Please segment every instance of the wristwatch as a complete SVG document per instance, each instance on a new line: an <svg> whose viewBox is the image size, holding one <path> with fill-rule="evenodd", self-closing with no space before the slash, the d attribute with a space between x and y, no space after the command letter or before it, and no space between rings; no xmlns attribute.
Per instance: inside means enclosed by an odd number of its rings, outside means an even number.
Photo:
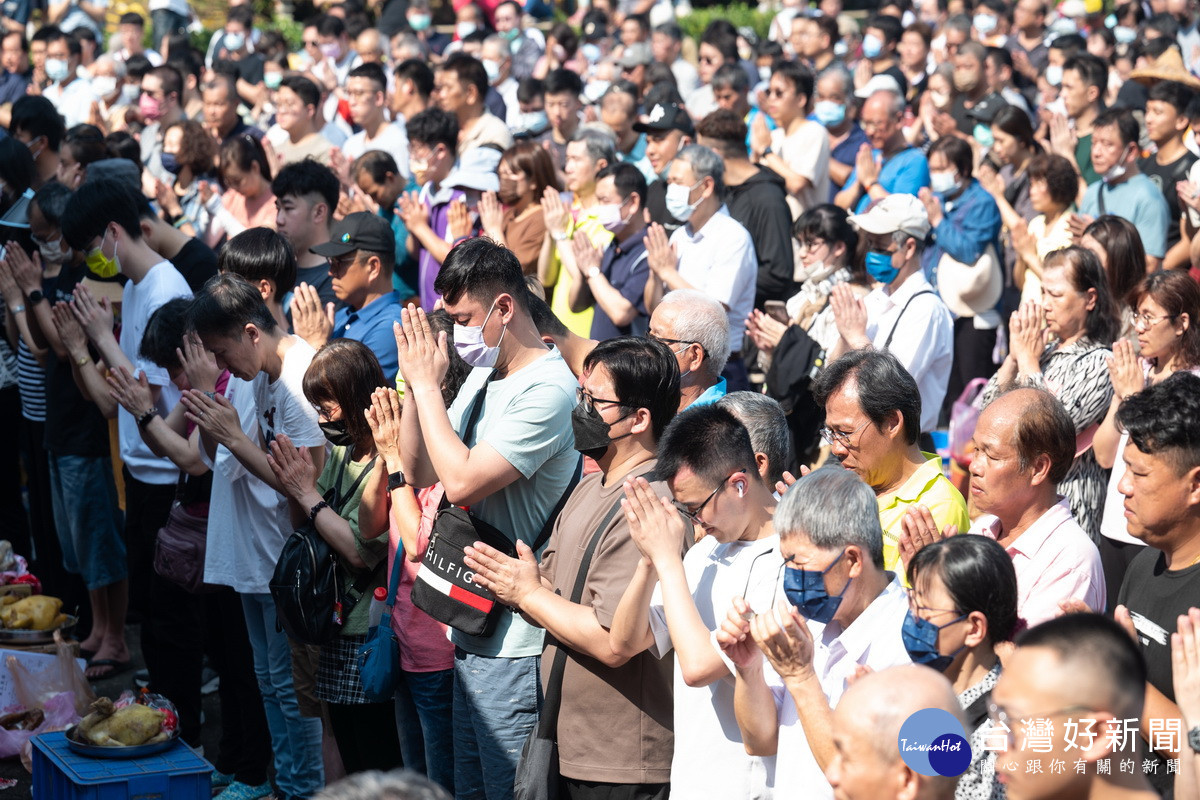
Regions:
<svg viewBox="0 0 1200 800"><path fill-rule="evenodd" d="M1189 729L1187 736L1188 745L1195 753L1200 753L1200 725L1198 725Z"/></svg>
<svg viewBox="0 0 1200 800"><path fill-rule="evenodd" d="M401 470L395 472L389 473L387 487L388 492L390 492L404 487L408 485L404 474Z"/></svg>
<svg viewBox="0 0 1200 800"><path fill-rule="evenodd" d="M136 418L136 423L139 428L144 428L153 418L159 414L159 409L155 406L153 406Z"/></svg>
<svg viewBox="0 0 1200 800"><path fill-rule="evenodd" d="M586 272L586 279L590 280L596 277L601 274L600 266L593 266Z"/></svg>
<svg viewBox="0 0 1200 800"><path fill-rule="evenodd" d="M28 305L33 306L46 299L42 291L37 289L35 289L28 294Z"/></svg>

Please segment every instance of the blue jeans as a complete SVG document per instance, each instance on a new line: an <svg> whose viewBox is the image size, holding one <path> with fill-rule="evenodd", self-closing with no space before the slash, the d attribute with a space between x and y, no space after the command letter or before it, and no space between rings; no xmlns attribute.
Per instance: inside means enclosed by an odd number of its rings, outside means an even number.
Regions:
<svg viewBox="0 0 1200 800"><path fill-rule="evenodd" d="M452 703L453 697L453 669L432 672L402 672L395 696L395 714L401 752L405 767L425 775L454 794L453 723Z"/></svg>
<svg viewBox="0 0 1200 800"><path fill-rule="evenodd" d="M512 800L516 768L524 742L537 723L540 697L540 656L509 658L477 656L456 648L453 705L456 800Z"/></svg>
<svg viewBox="0 0 1200 800"><path fill-rule="evenodd" d="M63 555L63 566L69 572L81 575L88 589L95 590L126 579L128 575L125 543L122 534L124 522L118 502L110 457L64 456L52 456L49 460L51 496L55 525Z"/></svg>
<svg viewBox="0 0 1200 800"><path fill-rule="evenodd" d="M301 716L293 685L290 649L286 634L277 630L275 605L270 594L241 594L241 599L254 660L254 666L272 743L278 789L289 798L307 798L321 790L324 784L322 752L322 720Z"/></svg>

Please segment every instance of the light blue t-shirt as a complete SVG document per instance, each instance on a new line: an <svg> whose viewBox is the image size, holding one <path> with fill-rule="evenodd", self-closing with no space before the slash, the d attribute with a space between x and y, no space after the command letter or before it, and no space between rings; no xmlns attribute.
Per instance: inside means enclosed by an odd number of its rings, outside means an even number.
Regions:
<svg viewBox="0 0 1200 800"><path fill-rule="evenodd" d="M567 488L580 458L575 448L571 420L578 383L557 350L552 350L529 366L489 384L481 414L472 435L465 442L469 448L485 441L522 474L516 481L471 506L471 512L503 532L532 544ZM520 615L502 609L495 632L489 637L474 637L452 629L452 643L473 654L514 658L542 654L544 631L527 623ZM488 368L474 368L448 411L449 421L460 435L473 400L492 370Z"/></svg>
<svg viewBox="0 0 1200 800"><path fill-rule="evenodd" d="M1146 254L1161 259L1166 254L1167 230L1171 223L1169 209L1162 193L1147 175L1139 173L1116 185L1107 185L1102 181L1095 182L1088 186L1079 209L1081 215L1096 217L1106 214L1118 216L1126 219L1134 225L1140 234Z"/></svg>
<svg viewBox="0 0 1200 800"><path fill-rule="evenodd" d="M896 153L881 164L877 181L889 194L910 194L916 196L920 189L930 185L930 176L928 162L924 154L917 148L910 147ZM864 192L856 208L856 213L860 214L865 213L873 201L869 193ZM846 187L853 185L858 181L856 168L847 179ZM879 159L879 151L874 152L875 157Z"/></svg>

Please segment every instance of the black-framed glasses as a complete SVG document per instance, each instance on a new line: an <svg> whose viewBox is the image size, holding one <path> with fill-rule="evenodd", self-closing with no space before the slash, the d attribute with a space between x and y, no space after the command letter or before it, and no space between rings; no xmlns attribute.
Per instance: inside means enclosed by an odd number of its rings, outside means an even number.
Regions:
<svg viewBox="0 0 1200 800"><path fill-rule="evenodd" d="M577 403L582 403L586 411L590 413L594 408L596 403L602 403L621 406L625 405L623 402L615 399L609 399L596 397L581 387L577 387L576 393Z"/></svg>
<svg viewBox="0 0 1200 800"><path fill-rule="evenodd" d="M823 426L820 430L820 435L825 442L831 446L836 443L847 449L851 447L851 439L865 429L872 422L868 419L865 423L853 431L849 432L835 430L827 426Z"/></svg>
<svg viewBox="0 0 1200 800"><path fill-rule="evenodd" d="M329 271L331 275L341 275L351 267L357 260L359 252L355 251L346 255L329 259Z"/></svg>
<svg viewBox="0 0 1200 800"><path fill-rule="evenodd" d="M679 511L696 525L703 524L699 517L703 510L726 485L731 478L739 472L744 472L747 470L741 470L732 473L719 484L694 510L689 508L684 504L676 500L671 500Z"/></svg>
<svg viewBox="0 0 1200 800"><path fill-rule="evenodd" d="M677 344L681 344L686 347L695 344L699 344L705 357L708 358L709 354L706 348L700 343L694 340L686 340L662 337L648 332L647 338L653 341L668 345Z"/></svg>

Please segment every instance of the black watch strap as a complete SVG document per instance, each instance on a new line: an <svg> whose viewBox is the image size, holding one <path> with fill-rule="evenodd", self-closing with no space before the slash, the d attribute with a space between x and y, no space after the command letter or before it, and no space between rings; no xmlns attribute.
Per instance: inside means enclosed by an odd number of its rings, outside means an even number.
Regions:
<svg viewBox="0 0 1200 800"><path fill-rule="evenodd" d="M404 473L401 471L397 471L388 474L387 490L390 492L408 485Z"/></svg>
<svg viewBox="0 0 1200 800"><path fill-rule="evenodd" d="M45 296L41 290L36 289L28 294L28 304L31 306L35 305L46 299Z"/></svg>

